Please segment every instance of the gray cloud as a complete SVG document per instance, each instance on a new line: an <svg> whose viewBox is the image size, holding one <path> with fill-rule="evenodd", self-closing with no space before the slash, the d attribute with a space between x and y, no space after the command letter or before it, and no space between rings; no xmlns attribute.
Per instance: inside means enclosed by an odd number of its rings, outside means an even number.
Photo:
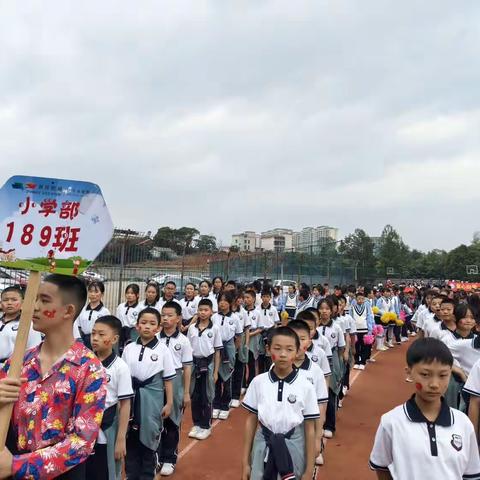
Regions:
<svg viewBox="0 0 480 480"><path fill-rule="evenodd" d="M116 224L150 231L161 225L192 225L229 243L230 233L247 229L263 230L277 226L300 228L307 225L333 224L345 234L359 226L376 236L387 222L393 224L411 246L423 249L450 248L471 239L472 231L480 228L470 219L479 201L480 142L478 1L462 1L462 7L447 1L411 2L343 0L335 2L256 1L236 3L208 0L130 3L109 1L79 5L73 2L3 4L0 19L1 60L0 65L0 162L4 178L17 173L85 179L101 185Z"/></svg>

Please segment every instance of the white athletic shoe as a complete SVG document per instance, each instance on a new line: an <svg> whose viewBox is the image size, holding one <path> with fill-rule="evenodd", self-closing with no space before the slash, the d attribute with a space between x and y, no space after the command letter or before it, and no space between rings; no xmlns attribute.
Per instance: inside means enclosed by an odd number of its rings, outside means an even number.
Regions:
<svg viewBox="0 0 480 480"><path fill-rule="evenodd" d="M324 430L323 437L329 439L333 438L333 432L329 430Z"/></svg>
<svg viewBox="0 0 480 480"><path fill-rule="evenodd" d="M218 416L219 419L224 420L228 419L229 415L229 411L227 410L220 410L220 412Z"/></svg>
<svg viewBox="0 0 480 480"><path fill-rule="evenodd" d="M342 408L343 406L343 400L340 400L339 398L338 404L338 408Z"/></svg>
<svg viewBox="0 0 480 480"><path fill-rule="evenodd" d="M361 364L360 366L359 364L359 370L365 370L365 365Z"/></svg>
<svg viewBox="0 0 480 480"><path fill-rule="evenodd" d="M238 408L240 405L240 401L237 399L232 399L230 403L230 407L233 408Z"/></svg>
<svg viewBox="0 0 480 480"><path fill-rule="evenodd" d="M205 429L200 428L195 438L199 440L204 440L208 438L211 434L211 428Z"/></svg>
<svg viewBox="0 0 480 480"><path fill-rule="evenodd" d="M345 398L346 395L347 396L348 391L348 387L346 385L342 387L342 392Z"/></svg>
<svg viewBox="0 0 480 480"><path fill-rule="evenodd" d="M353 367L353 369L354 369L358 370L360 367L360 365L359 364L355 364Z"/></svg>
<svg viewBox="0 0 480 480"><path fill-rule="evenodd" d="M411 332L410 335L411 336L413 337L417 335L417 333L415 332Z"/></svg>
<svg viewBox="0 0 480 480"><path fill-rule="evenodd" d="M316 457L315 462L315 464L318 465L324 465L324 459L322 453L321 453Z"/></svg>
<svg viewBox="0 0 480 480"><path fill-rule="evenodd" d="M193 426L188 435L188 437L193 438L197 438L197 434L199 433L200 427L196 426Z"/></svg>
<svg viewBox="0 0 480 480"><path fill-rule="evenodd" d="M212 413L212 417L210 418L214 419L218 419L219 418L220 410L218 409L213 409Z"/></svg>
<svg viewBox="0 0 480 480"><path fill-rule="evenodd" d="M394 348L394 345L392 341L388 342L387 343L387 347L390 348Z"/></svg>
<svg viewBox="0 0 480 480"><path fill-rule="evenodd" d="M401 345L402 342L401 341L397 341L396 344L397 345Z"/></svg>
<svg viewBox="0 0 480 480"><path fill-rule="evenodd" d="M371 363L375 363L376 361L376 359L372 358L370 358L366 360L367 362Z"/></svg>
<svg viewBox="0 0 480 480"><path fill-rule="evenodd" d="M407 342L408 341L408 337L401 337L401 342Z"/></svg>
<svg viewBox="0 0 480 480"><path fill-rule="evenodd" d="M175 469L175 465L171 463L164 463L160 471L160 475L163 476L169 476L173 474Z"/></svg>

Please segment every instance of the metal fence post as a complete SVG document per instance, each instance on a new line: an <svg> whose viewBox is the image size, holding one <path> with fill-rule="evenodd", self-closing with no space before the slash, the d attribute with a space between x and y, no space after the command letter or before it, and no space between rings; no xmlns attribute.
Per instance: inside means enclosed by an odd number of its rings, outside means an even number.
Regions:
<svg viewBox="0 0 480 480"><path fill-rule="evenodd" d="M117 301L118 306L121 302L122 304L123 280L123 276L125 264L125 247L126 239L121 245L121 256L120 263L119 282L117 299Z"/></svg>

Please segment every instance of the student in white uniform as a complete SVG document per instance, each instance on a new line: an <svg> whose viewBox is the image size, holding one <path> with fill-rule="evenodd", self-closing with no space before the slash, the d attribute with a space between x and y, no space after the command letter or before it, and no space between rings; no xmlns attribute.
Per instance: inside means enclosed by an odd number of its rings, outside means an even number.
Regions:
<svg viewBox="0 0 480 480"><path fill-rule="evenodd" d="M192 346L193 354L193 364L191 384L191 406L193 426L189 433L189 437L201 440L208 438L211 434L212 403L214 398L215 386L218 379L221 357L220 352L223 348L223 344L220 330L218 326L213 324L212 319L213 311L211 299L201 299L198 305L198 317L196 322L189 327L187 337Z"/></svg>
<svg viewBox="0 0 480 480"><path fill-rule="evenodd" d="M442 301L448 298L440 294L433 297L430 305L430 309L431 315L424 316L424 322L422 327L424 335L424 337L430 337L433 331L439 328L441 322L440 313Z"/></svg>
<svg viewBox="0 0 480 480"><path fill-rule="evenodd" d="M301 288L299 291L298 298L298 302L296 307L295 318L297 318L297 317L300 312L305 310L310 307L313 307L315 302L315 298L314 297L309 290L305 288Z"/></svg>
<svg viewBox="0 0 480 480"><path fill-rule="evenodd" d="M311 361L306 352L311 343L309 326L306 322L297 319L290 322L289 326L298 335L300 342L300 348L294 362L295 367L299 369L299 374L305 377L308 381L314 385L319 406L320 412L320 417L315 423L315 447L316 464L323 465L324 461L322 451L323 426L325 419L326 406L328 402L328 390L324 375L322 371L318 365Z"/></svg>
<svg viewBox="0 0 480 480"><path fill-rule="evenodd" d="M82 310L75 322L74 327L77 325L79 334L82 341L86 347L92 349L91 345L90 336L94 325L98 318L106 315L110 315L110 311L103 305L102 298L105 291L104 283L95 281L91 283L87 286L87 290L89 302Z"/></svg>
<svg viewBox="0 0 480 480"><path fill-rule="evenodd" d="M332 301L326 297L319 302L320 325L317 329L318 333L327 338L330 343L332 350L332 376L330 380L329 393L329 397L324 428L324 434L325 438L332 438L334 434L336 426L336 412L338 404L338 396L341 390L343 375L343 364L342 360L345 347L345 342L344 335L339 325L333 322L332 316L334 310Z"/></svg>
<svg viewBox="0 0 480 480"><path fill-rule="evenodd" d="M414 318L418 330L417 333L421 339L424 335L424 325L427 319L433 317L433 314L430 309L431 303L433 298L437 293L433 290L427 290L424 295L424 299L416 314Z"/></svg>
<svg viewBox="0 0 480 480"><path fill-rule="evenodd" d="M466 382L463 388L464 392L469 395L469 400L468 415L473 425L478 444L480 444L479 437L480 408L480 358L473 366Z"/></svg>
<svg viewBox="0 0 480 480"><path fill-rule="evenodd" d="M448 407L442 397L448 387L453 361L452 356L445 344L437 339L426 338L415 341L407 351L407 371L415 387L415 393L406 403L395 408L382 416L370 457L370 467L376 471L378 479L411 480L438 479L447 480L480 479L480 459L473 425L464 413Z"/></svg>
<svg viewBox="0 0 480 480"><path fill-rule="evenodd" d="M295 318L298 300L297 291L296 292L296 287L292 285L291 284L288 288L288 293L286 294L284 302L285 310L287 312L290 319L294 319Z"/></svg>
<svg viewBox="0 0 480 480"><path fill-rule="evenodd" d="M272 362L266 351L265 346L269 331L280 323L280 318L277 309L272 304L272 294L270 289L264 289L261 294L261 303L259 307L257 307L259 312L258 326L262 328L261 337L259 341L258 373L263 373L269 369Z"/></svg>
<svg viewBox="0 0 480 480"><path fill-rule="evenodd" d="M218 310L218 303L215 296L211 291L212 285L208 280L205 280L199 283L199 290L198 301L202 300L203 299L209 299L212 303L213 314L214 312L215 314Z"/></svg>
<svg viewBox="0 0 480 480"><path fill-rule="evenodd" d="M175 298L176 286L175 282L171 281L167 281L164 286L162 294L157 304L157 309L161 312L164 305L167 302L173 301L178 303L178 300Z"/></svg>
<svg viewBox="0 0 480 480"><path fill-rule="evenodd" d="M197 312L198 303L199 299L195 294L195 285L192 283L186 283L184 290L184 297L178 301L182 309L182 321L180 327L180 331L186 335L188 328L192 322L194 317Z"/></svg>
<svg viewBox="0 0 480 480"><path fill-rule="evenodd" d="M313 477L315 465L315 421L320 416L315 390L312 384L299 374L293 363L300 347L300 341L292 329L282 326L271 331L268 343L268 348L274 364L270 371L259 375L251 382L243 401L243 406L248 412L245 429L242 465L242 479L258 480L263 479L309 479Z"/></svg>
<svg viewBox="0 0 480 480"><path fill-rule="evenodd" d="M246 315L246 322L250 324L249 331L248 354L248 372L246 376L246 387L248 387L255 376L257 372L257 361L259 356L260 346L260 341L262 341L262 328L259 324L260 313L259 309L255 306L256 292L252 289L247 289L244 293L244 307Z"/></svg>
<svg viewBox="0 0 480 480"><path fill-rule="evenodd" d="M350 308L350 314L355 321L355 325L357 340L355 346L355 363L354 368L357 369L364 370L369 356L369 351L368 346L364 342L364 335L371 335L374 325L374 317L369 302L365 302L365 297L362 291L356 292L356 297Z"/></svg>
<svg viewBox="0 0 480 480"><path fill-rule="evenodd" d="M131 399L134 395L132 385L130 371L126 363L113 351L113 347L117 344L120 338L122 326L120 320L113 316L107 315L98 318L93 326L91 334L91 342L92 348L105 369L107 382L106 386L107 390L104 415L96 444L94 448L94 454L89 457L86 466L86 477L90 480L115 480L121 474L121 461L126 455L126 437L130 415L130 409Z"/></svg>
<svg viewBox="0 0 480 480"><path fill-rule="evenodd" d="M0 320L0 364L3 363L12 355L19 326L23 297L23 293L20 287L16 286L12 286L4 289L1 294L1 306L3 314ZM42 341L40 333L34 330L31 326L27 342L27 350L36 346Z"/></svg>
<svg viewBox="0 0 480 480"><path fill-rule="evenodd" d="M173 390L172 381L176 375L172 355L168 347L157 338L160 329L161 317L157 309L148 307L141 311L138 317L136 326L139 336L137 341L129 343L125 348L122 357L130 369L135 396L132 412L132 417L127 442L126 470L127 478L137 480L146 480L154 478L156 464L155 453L159 446L161 433L163 426L163 419L170 416L173 405Z"/></svg>
<svg viewBox="0 0 480 480"><path fill-rule="evenodd" d="M376 306L379 310L380 317L386 313L394 312L394 310L391 297L392 293L388 287L380 289L381 296L377 299ZM395 324L391 322L385 327L386 333L386 347L393 348L393 344L394 330Z"/></svg>
<svg viewBox="0 0 480 480"><path fill-rule="evenodd" d="M168 302L163 305L161 316L161 322L162 330L159 335L160 342L164 343L170 350L177 375L173 381L173 402L172 411L169 417L164 419L163 427L158 455L157 471L163 476L169 476L173 474L176 466L179 436L184 409L190 405L190 387L193 358L191 345L185 335L181 334L179 328L182 321L182 307L176 302Z"/></svg>
<svg viewBox="0 0 480 480"><path fill-rule="evenodd" d="M161 294L159 285L157 282L151 281L146 285L145 292L145 299L140 302L140 308L141 310L148 307L155 308L160 311L159 308L159 303Z"/></svg>
<svg viewBox="0 0 480 480"><path fill-rule="evenodd" d="M125 345L139 337L136 328L137 320L139 313L142 309L142 307L139 302L140 290L138 284L128 284L125 290L125 303L121 303L116 310L116 317L122 322L122 337L120 341L119 349L121 353Z"/></svg>
<svg viewBox="0 0 480 480"><path fill-rule="evenodd" d="M234 301L234 292L224 292L219 294L218 299L218 312L212 316L212 322L219 327L223 345L221 352L221 359L218 379L215 385L215 396L213 400L213 409L212 418L216 419L227 420L229 413L230 403L232 399L232 375L234 370L236 349L239 345L240 340L243 332L243 325L240 325L236 314L232 310L232 305Z"/></svg>

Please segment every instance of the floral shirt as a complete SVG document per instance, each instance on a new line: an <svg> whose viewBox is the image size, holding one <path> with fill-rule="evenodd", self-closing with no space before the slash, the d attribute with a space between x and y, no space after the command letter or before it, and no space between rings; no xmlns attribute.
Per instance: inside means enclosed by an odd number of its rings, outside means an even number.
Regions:
<svg viewBox="0 0 480 480"><path fill-rule="evenodd" d="M26 352L21 376L28 379L21 389L20 397L14 408L12 419L18 449L22 454L14 455L12 468L14 478L43 479L50 479L58 476L87 459L94 446L102 419L105 405L106 387L105 374L101 364L94 354L77 341L52 367L42 378L39 358L39 354L42 344ZM7 361L0 371L0 378L5 378L11 362Z"/></svg>

